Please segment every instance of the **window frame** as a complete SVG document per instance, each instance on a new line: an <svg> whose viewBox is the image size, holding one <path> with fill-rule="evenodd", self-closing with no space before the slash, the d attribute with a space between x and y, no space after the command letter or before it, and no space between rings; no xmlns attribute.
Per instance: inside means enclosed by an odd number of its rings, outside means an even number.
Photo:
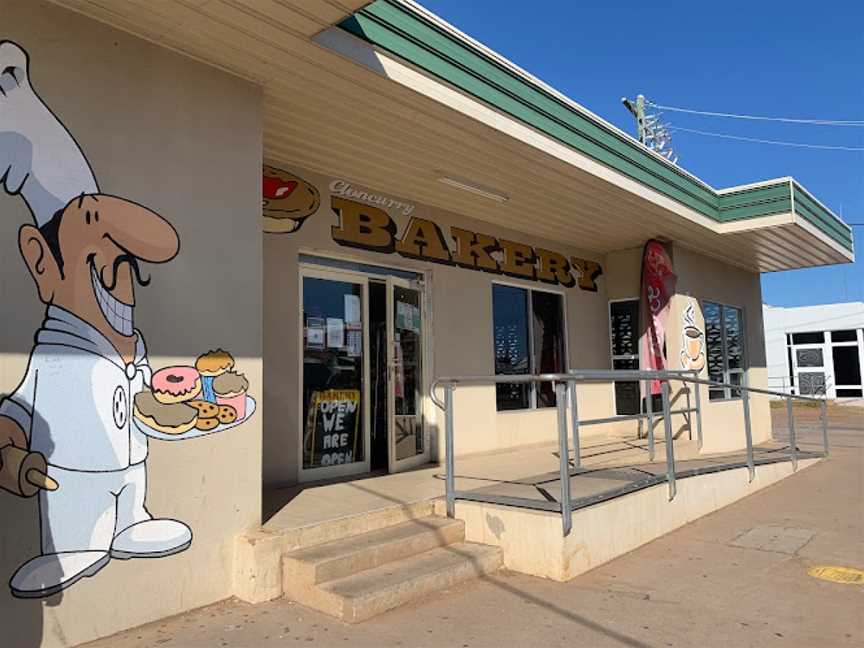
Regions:
<svg viewBox="0 0 864 648"><path fill-rule="evenodd" d="M614 360L637 360L637 369L642 368L641 359L641 349L638 320L639 318L639 305L640 299L637 297L626 297L607 300L607 314L608 334L610 357L610 370L615 371ZM634 332L636 343L636 354L632 354L618 355L614 354L612 328L612 303L635 302L636 304L637 319ZM633 416L634 414L618 414L617 392L614 385L619 382L626 383L637 383L640 389L639 406L640 414L645 412L644 399L641 394L641 386L638 381L623 380L621 381L613 381L612 398L613 396L613 411L615 416Z"/></svg>
<svg viewBox="0 0 864 648"><path fill-rule="evenodd" d="M723 383L731 384L730 376L734 373L742 375L740 385L746 387L749 383L749 356L746 335L747 328L746 321L746 312L744 306L708 299L700 299L700 305L704 319L706 305L718 306L720 310L720 322L723 365ZM739 312L741 332L741 347L742 367L734 369L729 368L726 322L726 309L733 309ZM742 399L740 388L737 396L732 394L733 387L722 387L723 396L712 396L712 389L722 389L720 388L712 388L709 384L708 389L708 402L716 403L728 401L737 401ZM708 324L706 319L705 324L706 366L707 371L708 345ZM710 372L707 377L710 381Z"/></svg>
<svg viewBox="0 0 864 648"><path fill-rule="evenodd" d="M561 296L563 337L564 347L564 373L568 373L570 368L567 294L565 290L548 287L534 287L518 282L494 279L490 283L490 328L492 348L493 375L500 375L495 372L495 329L494 306L494 286L497 285L524 290L528 292L528 311L533 314L533 300L530 293L534 291ZM529 411L538 411L554 409L554 407L537 407L537 387L536 383L529 383L528 408L498 409L496 397L496 414L518 413ZM528 375L532 374L536 360L534 356L534 327L533 316L528 316L528 341L530 366Z"/></svg>

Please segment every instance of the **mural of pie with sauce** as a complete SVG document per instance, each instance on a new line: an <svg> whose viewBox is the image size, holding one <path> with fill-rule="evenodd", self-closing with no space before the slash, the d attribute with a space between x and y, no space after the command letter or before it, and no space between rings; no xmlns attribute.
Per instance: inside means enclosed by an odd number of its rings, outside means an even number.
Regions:
<svg viewBox="0 0 864 648"><path fill-rule="evenodd" d="M320 195L318 190L310 183L286 171L264 164L262 174L262 201L264 225L264 231L268 233L291 233L299 230L305 220L314 213L320 205Z"/></svg>

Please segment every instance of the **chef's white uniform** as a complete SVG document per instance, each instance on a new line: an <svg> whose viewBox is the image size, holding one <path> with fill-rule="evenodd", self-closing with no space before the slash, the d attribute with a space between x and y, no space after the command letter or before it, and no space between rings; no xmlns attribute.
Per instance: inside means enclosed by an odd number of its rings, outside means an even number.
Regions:
<svg viewBox="0 0 864 648"><path fill-rule="evenodd" d="M111 343L90 325L62 308L49 305L45 322L38 332L26 375L16 391L0 404L0 414L16 421L29 437L30 450L42 453L48 462L48 474L59 483L58 491L39 491L42 554L22 566L11 579L13 593L19 596L45 596L69 586L81 578L95 573L111 558L156 557L183 551L191 542L191 532L185 524L174 520L154 520L145 507L147 439L132 422L132 398L150 383L151 371L147 361L145 345L139 332L134 362L126 364Z"/></svg>

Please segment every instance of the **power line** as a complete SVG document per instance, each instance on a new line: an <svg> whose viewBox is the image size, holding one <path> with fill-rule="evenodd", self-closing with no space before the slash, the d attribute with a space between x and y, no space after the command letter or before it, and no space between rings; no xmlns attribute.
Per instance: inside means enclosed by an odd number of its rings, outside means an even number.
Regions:
<svg viewBox="0 0 864 648"><path fill-rule="evenodd" d="M646 104L658 109L676 112L707 116L762 121L770 121L787 123L831 126L864 127L864 120L846 120L814 119L775 117L741 114L697 110L657 104L646 100Z"/></svg>
<svg viewBox="0 0 864 648"><path fill-rule="evenodd" d="M668 130L685 132L707 136L757 143L769 144L803 148L830 150L857 151L864 151L864 147L855 147L815 144L791 142L776 140L759 139L705 131L680 127L671 126Z"/></svg>

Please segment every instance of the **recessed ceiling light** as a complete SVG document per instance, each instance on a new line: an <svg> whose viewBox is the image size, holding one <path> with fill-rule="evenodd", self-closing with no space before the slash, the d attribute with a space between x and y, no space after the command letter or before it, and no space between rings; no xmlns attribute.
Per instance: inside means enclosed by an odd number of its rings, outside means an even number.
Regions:
<svg viewBox="0 0 864 648"><path fill-rule="evenodd" d="M438 178L439 182L473 193L498 202L505 202L509 200L508 196L497 191L491 188L476 184L464 179L443 175Z"/></svg>

